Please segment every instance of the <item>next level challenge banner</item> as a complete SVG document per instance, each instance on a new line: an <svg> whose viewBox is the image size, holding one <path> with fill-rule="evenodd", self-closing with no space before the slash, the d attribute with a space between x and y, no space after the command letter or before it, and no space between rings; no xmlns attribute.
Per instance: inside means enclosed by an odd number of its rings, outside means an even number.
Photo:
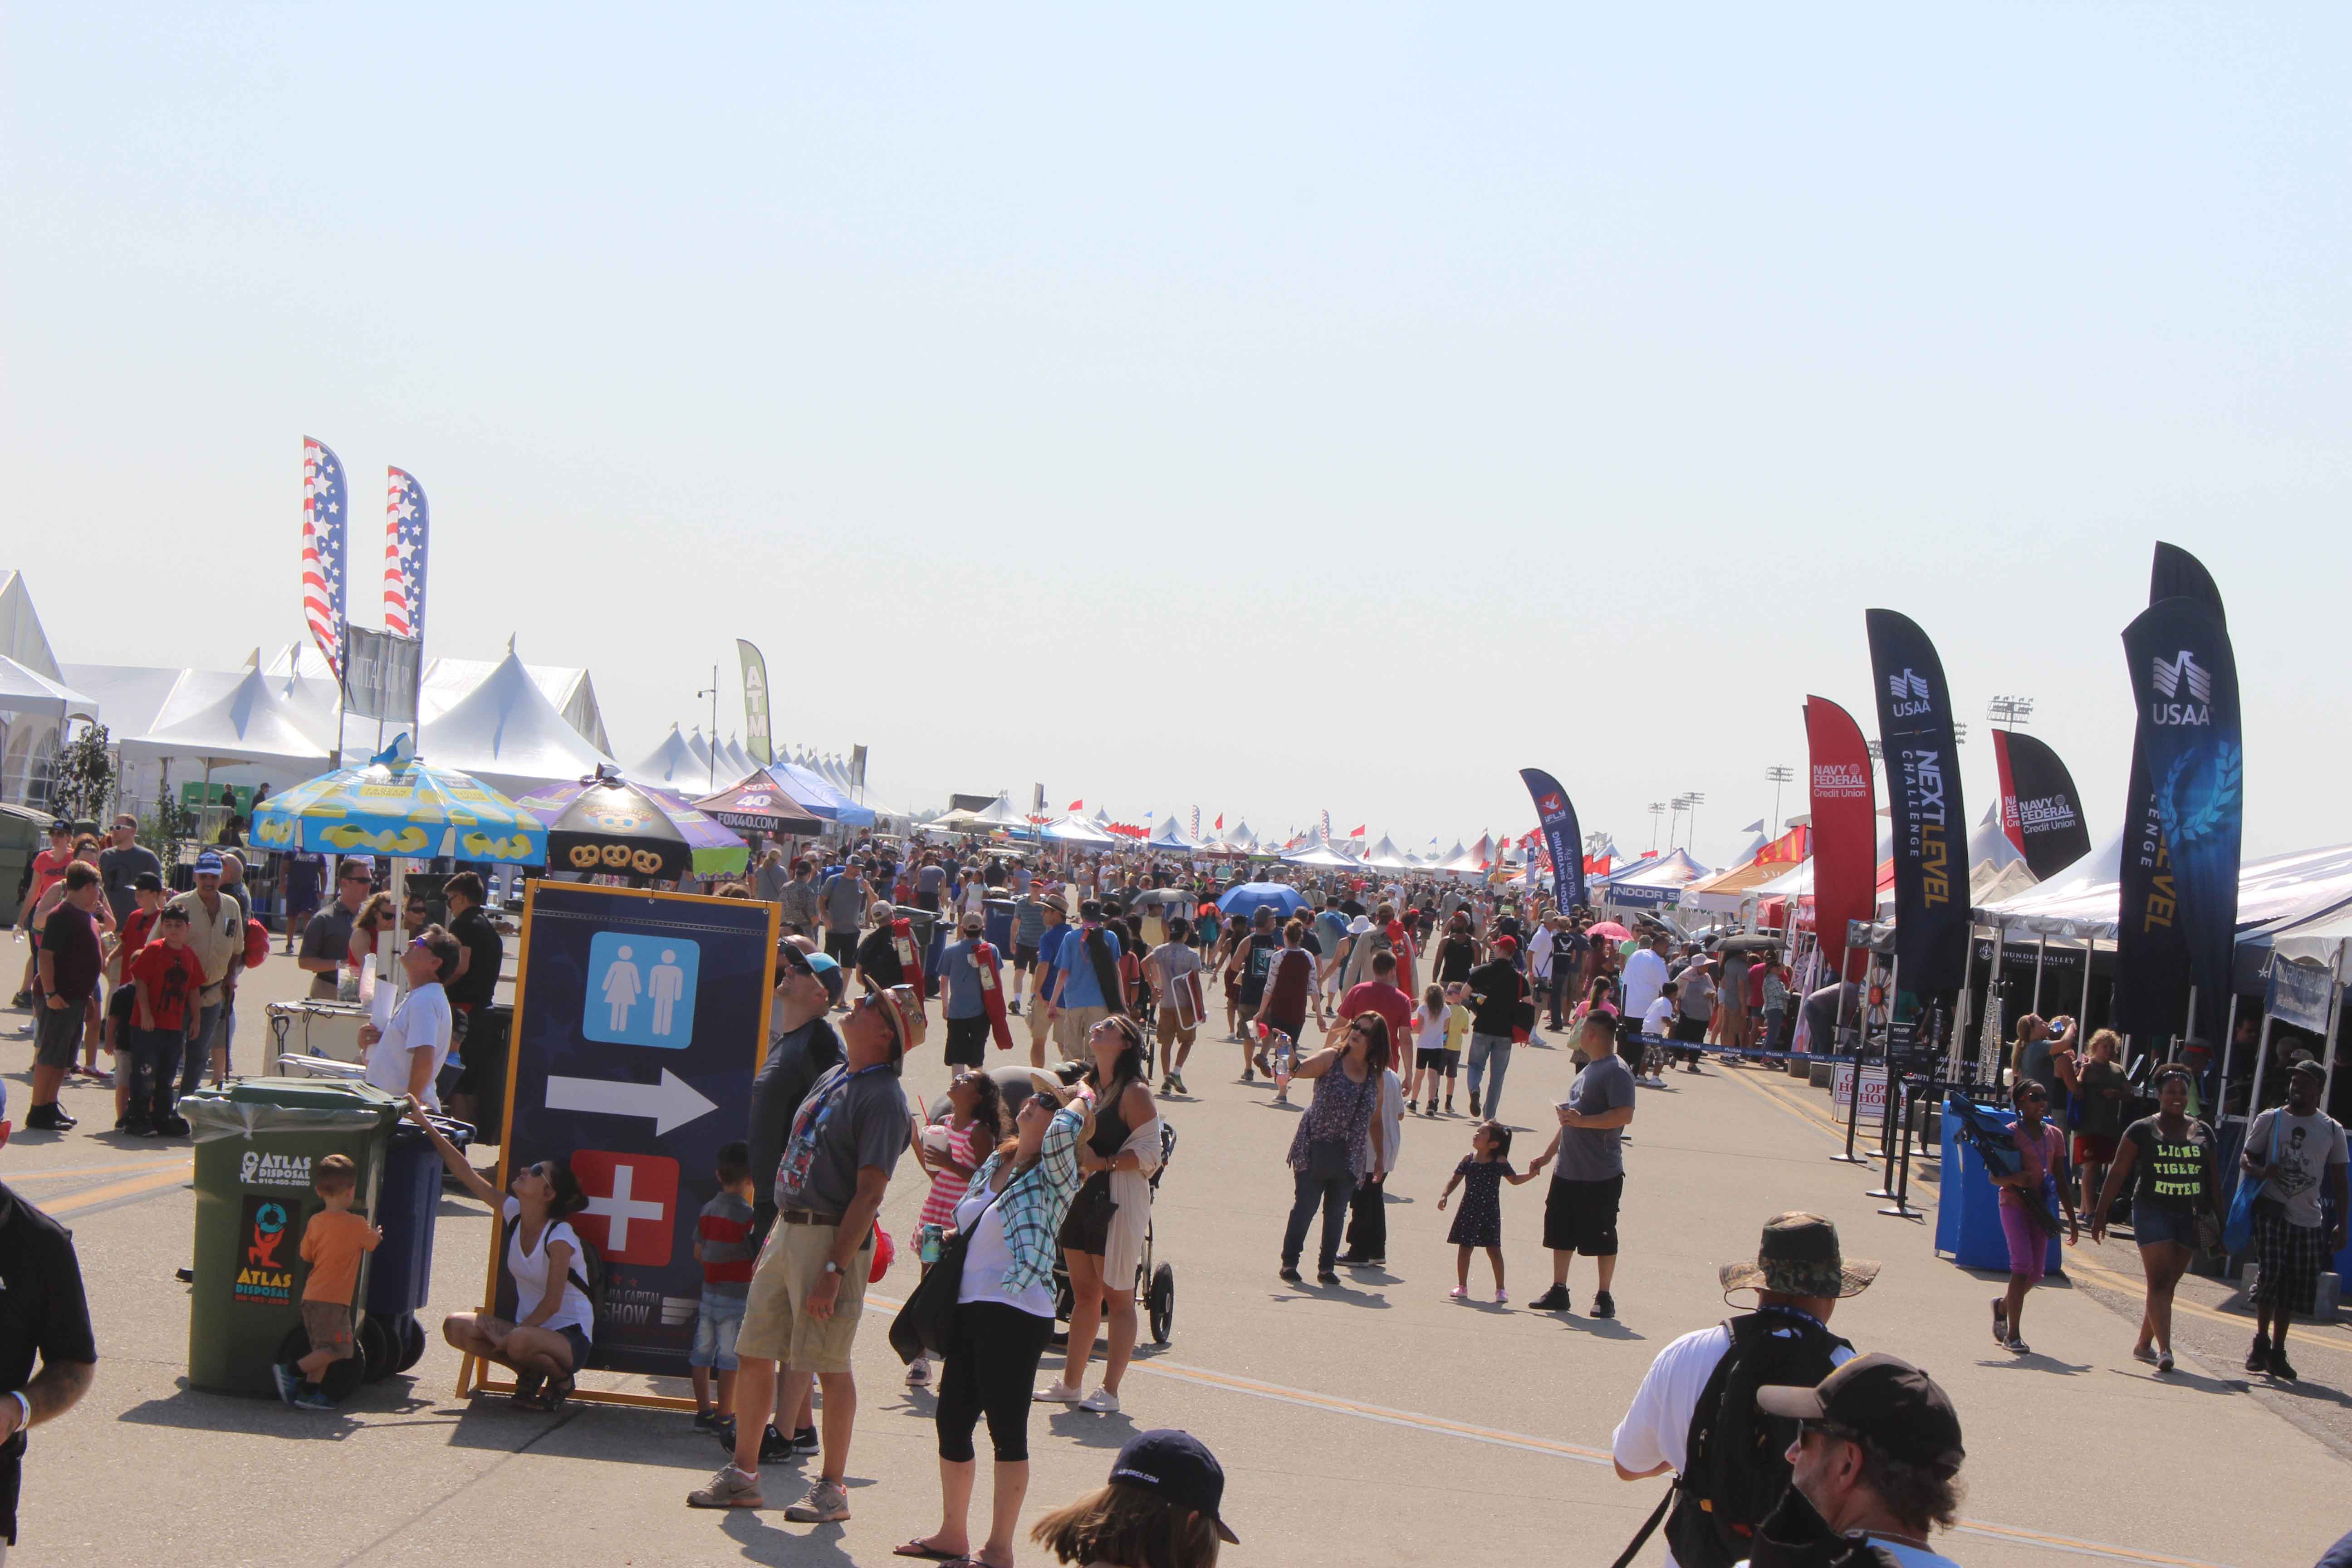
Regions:
<svg viewBox="0 0 2352 1568"><path fill-rule="evenodd" d="M750 1087L765 1051L778 909L765 903L537 880L528 885L511 1041L505 1154L510 1163L566 1155L589 1203L572 1224L603 1256L608 1278L591 1365L605 1370L686 1377L702 1275L691 1254L699 1210L716 1193L715 1156L721 1144L745 1137ZM496 1310L511 1317L514 1292L498 1248Z"/></svg>

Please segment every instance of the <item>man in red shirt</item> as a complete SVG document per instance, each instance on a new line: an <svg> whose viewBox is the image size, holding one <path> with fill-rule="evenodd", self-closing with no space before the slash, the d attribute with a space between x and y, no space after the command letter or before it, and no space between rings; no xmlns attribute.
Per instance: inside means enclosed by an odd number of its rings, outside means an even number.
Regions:
<svg viewBox="0 0 2352 1568"><path fill-rule="evenodd" d="M73 830L71 823L58 818L48 829L48 847L36 854L29 868L27 889L16 921L19 930L28 930L37 905L52 886L63 877L73 858ZM19 992L13 997L11 1005L21 1009L32 1005L31 992L36 972L37 952L28 952Z"/></svg>
<svg viewBox="0 0 2352 1568"><path fill-rule="evenodd" d="M1382 1017L1389 1026L1391 1063L1399 1061L1411 1042L1412 998L1395 984L1398 961L1391 951L1376 952L1370 960L1371 978L1357 984L1343 994L1337 1014L1342 1023L1368 1010Z"/></svg>

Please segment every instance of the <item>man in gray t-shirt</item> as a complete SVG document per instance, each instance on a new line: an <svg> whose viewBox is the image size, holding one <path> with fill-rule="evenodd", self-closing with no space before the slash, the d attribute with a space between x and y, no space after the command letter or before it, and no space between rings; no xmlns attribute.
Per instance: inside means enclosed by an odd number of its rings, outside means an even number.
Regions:
<svg viewBox="0 0 2352 1568"><path fill-rule="evenodd" d="M854 863L846 865L825 882L821 893L824 917L826 927L825 952L845 968L855 965L859 931L874 895L860 868Z"/></svg>
<svg viewBox="0 0 2352 1568"><path fill-rule="evenodd" d="M1597 1281L1591 1313L1595 1318L1613 1318L1616 1309L1610 1292L1619 1245L1616 1226L1623 1184L1622 1130L1633 1117L1636 1089L1631 1070L1616 1052L1613 1015L1595 1013L1580 1026L1575 1051L1587 1063L1573 1082L1568 1099L1555 1108L1560 1130L1529 1168L1532 1173L1557 1157L1559 1163L1547 1194L1543 1244L1552 1252L1552 1288L1528 1304L1532 1310L1566 1311L1570 1300L1567 1281L1571 1257L1579 1253L1596 1259Z"/></svg>

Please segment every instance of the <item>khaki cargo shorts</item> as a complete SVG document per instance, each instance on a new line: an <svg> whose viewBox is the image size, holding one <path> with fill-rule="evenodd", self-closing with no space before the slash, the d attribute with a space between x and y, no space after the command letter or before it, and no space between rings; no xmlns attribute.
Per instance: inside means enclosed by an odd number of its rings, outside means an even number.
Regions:
<svg viewBox="0 0 2352 1568"><path fill-rule="evenodd" d="M781 1362L797 1371L834 1373L848 1372L873 1258L873 1242L870 1232L841 1278L832 1316L821 1320L808 1316L804 1304L835 1246L837 1227L788 1223L780 1215L770 1231L756 1267L736 1345L737 1355Z"/></svg>

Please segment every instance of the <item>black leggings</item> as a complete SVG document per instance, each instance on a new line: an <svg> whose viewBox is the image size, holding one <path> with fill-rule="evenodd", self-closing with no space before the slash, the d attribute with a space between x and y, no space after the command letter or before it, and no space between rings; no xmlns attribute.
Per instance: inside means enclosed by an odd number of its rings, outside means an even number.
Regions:
<svg viewBox="0 0 2352 1568"><path fill-rule="evenodd" d="M1027 1428L1034 1377L1054 1321L1001 1302L965 1302L957 1307L954 1326L938 1387L935 1417L940 1458L950 1462L967 1463L976 1458L971 1436L983 1412L986 1415L996 1463L1025 1462L1028 1458Z"/></svg>

